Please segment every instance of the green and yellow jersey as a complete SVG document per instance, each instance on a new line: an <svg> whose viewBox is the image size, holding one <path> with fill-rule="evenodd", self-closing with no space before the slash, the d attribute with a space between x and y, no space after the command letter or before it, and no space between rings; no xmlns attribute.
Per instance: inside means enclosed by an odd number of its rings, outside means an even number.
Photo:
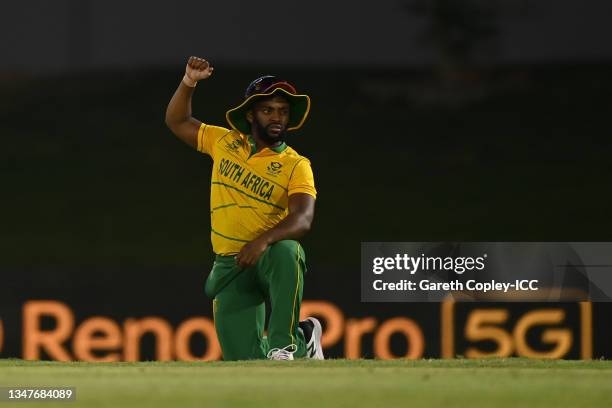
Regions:
<svg viewBox="0 0 612 408"><path fill-rule="evenodd" d="M265 148L256 153L254 141L250 137L226 128L203 124L199 128L197 150L212 157L213 161L213 168L211 180L211 239L214 252L219 255L229 255L238 253L244 244L251 241L280 222L288 213L288 200L290 195L297 193L305 193L317 198L310 161L285 144L272 148Z"/></svg>

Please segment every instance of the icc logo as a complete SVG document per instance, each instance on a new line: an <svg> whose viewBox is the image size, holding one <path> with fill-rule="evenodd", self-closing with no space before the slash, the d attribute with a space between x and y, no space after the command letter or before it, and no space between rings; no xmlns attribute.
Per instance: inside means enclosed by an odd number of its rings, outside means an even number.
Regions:
<svg viewBox="0 0 612 408"><path fill-rule="evenodd" d="M238 151L239 147L243 145L242 141L235 139L230 143L226 143L225 147L229 150L235 153Z"/></svg>

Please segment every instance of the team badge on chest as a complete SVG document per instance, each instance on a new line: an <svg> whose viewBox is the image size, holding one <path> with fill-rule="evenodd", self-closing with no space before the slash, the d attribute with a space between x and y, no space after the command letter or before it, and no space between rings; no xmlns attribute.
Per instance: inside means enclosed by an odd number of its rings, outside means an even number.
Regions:
<svg viewBox="0 0 612 408"><path fill-rule="evenodd" d="M278 162L271 162L267 167L267 171L266 173L273 176L276 176L281 173L282 163Z"/></svg>

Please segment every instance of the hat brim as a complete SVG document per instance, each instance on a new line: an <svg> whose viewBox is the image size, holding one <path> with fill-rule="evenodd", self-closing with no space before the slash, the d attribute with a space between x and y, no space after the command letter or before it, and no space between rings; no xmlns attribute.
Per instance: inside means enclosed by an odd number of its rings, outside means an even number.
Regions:
<svg viewBox="0 0 612 408"><path fill-rule="evenodd" d="M274 88L270 93L256 94L252 95L238 106L226 112L226 119L229 125L235 130L243 134L251 134L251 125L246 118L246 113L257 99L264 97L268 97L278 93L287 98L290 106L289 120L287 130L288 131L299 129L305 121L310 111L310 99L308 95L298 95L290 93L284 89L280 88Z"/></svg>

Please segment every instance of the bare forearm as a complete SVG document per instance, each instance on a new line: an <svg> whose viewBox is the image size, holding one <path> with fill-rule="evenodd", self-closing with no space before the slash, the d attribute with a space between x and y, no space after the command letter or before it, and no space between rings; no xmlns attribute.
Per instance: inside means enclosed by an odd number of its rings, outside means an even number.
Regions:
<svg viewBox="0 0 612 408"><path fill-rule="evenodd" d="M314 219L315 205L314 197L304 193L296 193L289 197L289 214L275 226L258 237L257 240L264 243L267 246L281 240L290 239L298 239L305 235L310 230L313 219Z"/></svg>
<svg viewBox="0 0 612 408"><path fill-rule="evenodd" d="M192 97L195 87L200 80L207 79L212 74L213 69L206 60L191 56L188 61L184 78L179 85L171 99L166 110L165 121L167 125L178 138L197 149L197 137L201 122L192 117Z"/></svg>
<svg viewBox="0 0 612 408"><path fill-rule="evenodd" d="M171 129L173 124L174 125L190 120L192 116L192 110L191 106L193 93L195 88L189 87L182 80L170 101L167 108L165 117L166 123Z"/></svg>
<svg viewBox="0 0 612 408"><path fill-rule="evenodd" d="M252 241L245 244L237 255L236 260L241 267L248 267L254 265L265 250L274 243L282 240L291 239L298 239L305 235L310 229L312 221L314 217L315 200L313 196L305 193L297 193L289 196L289 212L287 216L274 227L262 234Z"/></svg>
<svg viewBox="0 0 612 408"><path fill-rule="evenodd" d="M263 240L268 246L280 240L293 239L298 239L304 236L310 229L311 225L311 221L306 214L294 213L295 214L290 214L281 221L274 227L262 234L259 238Z"/></svg>

